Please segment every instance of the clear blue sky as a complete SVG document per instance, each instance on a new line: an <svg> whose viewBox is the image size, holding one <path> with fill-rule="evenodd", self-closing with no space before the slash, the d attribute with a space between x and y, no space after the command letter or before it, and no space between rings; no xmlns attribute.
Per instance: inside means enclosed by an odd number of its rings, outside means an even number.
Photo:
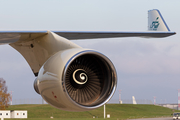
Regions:
<svg viewBox="0 0 180 120"><path fill-rule="evenodd" d="M147 11L151 9L159 9L163 16L171 31L177 32L177 35L166 38L157 39L135 38L117 38L111 39L89 40L72 41L85 48L94 49L104 54L110 58L116 67L118 75L118 86L113 98L111 99L118 99L118 93L120 88L122 91L122 99L131 99L132 95L137 99L146 99L153 100L153 96L157 96L157 102L164 100L169 103L177 103L177 90L180 89L180 34L180 14L179 16L180 8L180 1L178 0L131 0L75 0L77 1L69 0L33 0L29 1L21 0L0 0L0 30L48 30L93 31L147 31ZM35 78L29 66L23 57L15 50L8 45L0 45L0 77L4 78L7 82L8 90L13 91L13 99L32 98L39 98L41 97L34 92L33 83Z"/></svg>

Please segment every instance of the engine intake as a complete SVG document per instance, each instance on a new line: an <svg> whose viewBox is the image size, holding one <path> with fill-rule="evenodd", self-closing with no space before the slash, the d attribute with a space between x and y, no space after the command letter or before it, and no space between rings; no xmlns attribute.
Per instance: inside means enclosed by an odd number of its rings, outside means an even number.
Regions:
<svg viewBox="0 0 180 120"><path fill-rule="evenodd" d="M65 87L67 91L68 94L72 100L81 105L87 106L91 106L96 105L102 103L100 102L107 99L107 97L103 95L105 95L112 92L113 88L111 88L113 84L112 74L112 70L111 70L109 65L106 60L105 60L101 57L95 54L89 54L82 55L73 60L69 65L66 71L65 72Z"/></svg>
<svg viewBox="0 0 180 120"><path fill-rule="evenodd" d="M107 57L100 53L92 50L86 50L82 49L73 49L59 52L53 56L44 64L39 73L38 78L39 83L36 89L42 96L47 102L54 106L64 110L73 111L85 111L94 109L99 107L109 101L115 91L117 82L117 78L115 69L111 61Z"/></svg>

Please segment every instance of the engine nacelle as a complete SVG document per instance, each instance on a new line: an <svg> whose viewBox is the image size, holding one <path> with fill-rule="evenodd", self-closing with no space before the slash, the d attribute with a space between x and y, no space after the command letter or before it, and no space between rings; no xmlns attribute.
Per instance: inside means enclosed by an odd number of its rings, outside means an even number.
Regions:
<svg viewBox="0 0 180 120"><path fill-rule="evenodd" d="M107 57L100 53L95 51L79 48L71 49L60 51L54 55L49 58L40 69L39 74L34 84L36 91L39 92L46 102L60 109L68 111L85 111L94 109L99 107L103 105L110 100L115 91L117 82L117 78L116 71L111 61Z"/></svg>

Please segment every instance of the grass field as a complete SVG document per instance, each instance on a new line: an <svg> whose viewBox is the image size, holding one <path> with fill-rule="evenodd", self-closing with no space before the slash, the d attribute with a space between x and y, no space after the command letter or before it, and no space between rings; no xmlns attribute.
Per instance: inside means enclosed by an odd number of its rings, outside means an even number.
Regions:
<svg viewBox="0 0 180 120"><path fill-rule="evenodd" d="M93 119L93 115L97 120L98 117L98 120L104 119L103 116L103 107L90 111L82 112L69 112L60 110L53 107L47 104L39 104L35 105L15 105L9 106L8 110L28 110L28 119L25 120L52 120L50 117L53 116L53 120L61 120L65 119L66 120L89 120ZM147 118L160 117L164 117L171 116L172 112L173 113L172 109L170 109L158 106L150 105L142 105L122 104L106 104L106 113L109 114L110 114L111 118L108 120L121 120L139 118Z"/></svg>

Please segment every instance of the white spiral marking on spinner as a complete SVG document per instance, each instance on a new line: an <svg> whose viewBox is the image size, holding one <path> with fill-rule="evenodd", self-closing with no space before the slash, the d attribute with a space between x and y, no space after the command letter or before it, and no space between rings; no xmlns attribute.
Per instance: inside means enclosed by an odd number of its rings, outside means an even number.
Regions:
<svg viewBox="0 0 180 120"><path fill-rule="evenodd" d="M77 84L81 84L81 85L86 83L88 79L88 78L86 74L83 69L77 69L77 70L73 72L73 79ZM79 80L77 80L76 76L77 76L81 79ZM80 72L83 72L79 74L78 72L82 71ZM78 74L80 75L75 75Z"/></svg>

